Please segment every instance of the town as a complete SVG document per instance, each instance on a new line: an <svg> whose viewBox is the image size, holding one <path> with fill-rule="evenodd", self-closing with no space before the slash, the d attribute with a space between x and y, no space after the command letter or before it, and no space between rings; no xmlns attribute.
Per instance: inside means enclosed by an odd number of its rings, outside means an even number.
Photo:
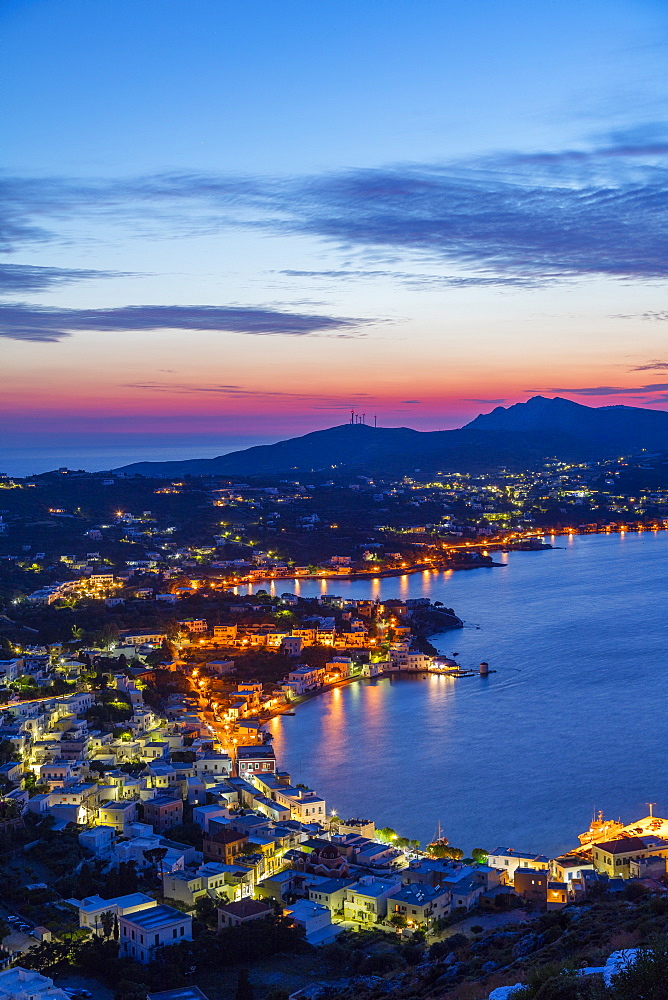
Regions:
<svg viewBox="0 0 668 1000"><path fill-rule="evenodd" d="M537 845L458 847L442 836L424 845L382 825L383 816L339 817L317 791L294 781L276 758L267 722L305 700L344 684L404 673L464 679L475 672L438 653L429 638L463 625L455 610L427 598L363 599L335 595L337 580L494 567L495 551L548 548L547 532L663 530L668 522L668 491L639 458L598 467L549 465L538 472L481 478L445 474L438 481L287 483L168 482L61 471L26 481L1 479L0 568L0 851L2 855L0 994L10 996L85 997L108 965L119 1000L155 997L195 976L190 997L212 996L209 970L284 953L304 957L317 948L333 966L318 988L338 982L359 941L371 942L371 955L344 983L374 988L373 976L431 955L449 987L494 974L503 964L470 950L483 932L502 926L512 948L532 933L526 926L604 898L637 898L667 893L668 821L650 815L629 824L598 817L567 853L551 859ZM58 986L66 966L87 975L88 986ZM301 596L300 580L320 578L320 596ZM289 988L273 999L317 996Z"/></svg>
<svg viewBox="0 0 668 1000"><path fill-rule="evenodd" d="M409 833L376 826L375 818L338 817L315 790L293 783L276 758L264 725L271 712L334 684L388 670L453 670L452 664L410 649L412 630L425 614L443 613L419 602L387 602L387 606L336 599L305 601L287 593L277 602L230 604L230 614L299 614L300 626L286 631L227 623L204 630L205 621L182 621L177 643L161 632L131 631L118 646L23 651L3 661L5 701L0 729L1 835L6 865L2 885L4 945L0 989L20 975L47 991L45 972L64 961L85 968L87 948L107 944L129 971L146 967L155 979L182 975L185 958L196 969L211 963L209 938L249 934L248 926L264 923L280 930L283 949L331 948L339 939L379 930L435 948L460 926L468 929L504 915L559 912L587 900L635 886L643 892L663 894L667 890L668 821L651 815L627 825L598 816L568 854L551 858L523 847L478 847L468 857L444 837L422 847ZM237 679L234 655L257 657L257 649L293 664L284 677L271 682ZM386 659L369 645L371 631L390 649ZM207 647L223 644L230 659L212 659ZM300 662L309 650L318 652L320 665ZM164 954L176 948L176 972ZM51 692L58 678L65 690ZM32 697L32 684L46 693Z"/></svg>
<svg viewBox="0 0 668 1000"><path fill-rule="evenodd" d="M492 566L494 550L540 546L544 534L663 528L668 518L668 466L644 453L610 462L569 464L554 461L524 472L506 471L476 475L450 472L429 476L389 478L314 473L309 481L257 477L248 482L192 477L180 482L61 470L27 479L0 478L0 600L11 612L10 617L55 641L69 639L69 628L55 635L54 617L37 611L42 605L85 609L94 629L123 630L123 606L142 598L144 623L151 628L162 619L146 605L157 600L161 610L180 603L183 617L199 617L202 601L230 588L266 584L273 594L282 579L371 579L420 571L469 569ZM137 623L138 613L129 615L128 627Z"/></svg>

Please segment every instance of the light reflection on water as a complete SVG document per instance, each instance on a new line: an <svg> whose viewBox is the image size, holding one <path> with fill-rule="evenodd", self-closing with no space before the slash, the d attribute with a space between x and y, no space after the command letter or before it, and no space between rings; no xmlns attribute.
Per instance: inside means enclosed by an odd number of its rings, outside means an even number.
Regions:
<svg viewBox="0 0 668 1000"><path fill-rule="evenodd" d="M365 815L424 842L432 837L439 821L452 842L465 848L507 846L552 854L573 845L597 808L629 821L647 813L644 802L657 801L656 814L668 813L666 778L668 724L664 710L668 688L666 593L668 589L668 533L628 533L622 535L557 538L555 551L494 555L504 568L416 575L372 581L327 581L327 592L345 597L429 597L455 609L467 626L432 640L443 653L457 652L461 665L474 668L484 658L495 671L488 678L398 677L359 682L324 694L298 707L295 716L276 719L271 725L279 763L297 780L312 784L342 816ZM321 581L300 581L301 596L320 595ZM279 583L279 592L296 590L291 582Z"/></svg>

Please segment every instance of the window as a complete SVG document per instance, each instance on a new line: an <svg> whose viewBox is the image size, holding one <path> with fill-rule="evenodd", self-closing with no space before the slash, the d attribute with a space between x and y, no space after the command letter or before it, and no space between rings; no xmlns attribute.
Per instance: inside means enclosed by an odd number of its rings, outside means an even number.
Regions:
<svg viewBox="0 0 668 1000"><path fill-rule="evenodd" d="M173 930L172 934L173 938L176 938L177 936L177 929L176 926Z"/></svg>
<svg viewBox="0 0 668 1000"><path fill-rule="evenodd" d="M155 934L155 943L156 947L160 942L160 938L159 934Z"/></svg>
<svg viewBox="0 0 668 1000"><path fill-rule="evenodd" d="M180 931L180 936L184 936L185 930L184 926L181 926Z"/></svg>

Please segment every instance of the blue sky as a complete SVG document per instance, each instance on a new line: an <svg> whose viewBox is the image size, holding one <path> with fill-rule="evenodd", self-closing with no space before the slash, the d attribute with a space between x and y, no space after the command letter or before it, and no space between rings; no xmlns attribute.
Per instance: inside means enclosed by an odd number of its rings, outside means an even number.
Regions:
<svg viewBox="0 0 668 1000"><path fill-rule="evenodd" d="M432 428L457 425L492 405L555 389L578 400L666 406L666 152L666 5L653 2L383 2L104 0L6 0L0 11L3 160L4 210L0 225L0 341L4 362L0 469L27 473L85 455L88 467L137 458L210 454L343 421L351 404L376 410L382 423Z"/></svg>

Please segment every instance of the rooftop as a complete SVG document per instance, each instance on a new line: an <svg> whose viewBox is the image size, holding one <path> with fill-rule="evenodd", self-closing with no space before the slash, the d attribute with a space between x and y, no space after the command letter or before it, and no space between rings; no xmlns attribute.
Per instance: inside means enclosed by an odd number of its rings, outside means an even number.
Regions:
<svg viewBox="0 0 668 1000"><path fill-rule="evenodd" d="M245 898L238 901L221 905L218 910L241 919L256 916L262 913L269 913L273 912L273 907L268 903L248 898Z"/></svg>
<svg viewBox="0 0 668 1000"><path fill-rule="evenodd" d="M66 901L75 905L84 912L95 911L103 907L109 908L110 906L115 905L121 908L127 908L153 902L153 897L143 893L138 892L108 899L103 899L98 895L89 896L81 900L71 899Z"/></svg>
<svg viewBox="0 0 668 1000"><path fill-rule="evenodd" d="M120 919L127 921L148 931L154 930L163 926L171 924L178 921L191 920L190 916L175 908L162 904L154 907L132 913L124 916Z"/></svg>
<svg viewBox="0 0 668 1000"><path fill-rule="evenodd" d="M535 862L547 863L549 859L543 855L539 855L534 852L523 851L519 851L512 848L498 848L489 852L489 856L499 857L517 858L525 860L529 859Z"/></svg>
<svg viewBox="0 0 668 1000"><path fill-rule="evenodd" d="M622 837L621 839L595 844L594 847L611 855L618 855L643 851L647 849L645 841L637 837Z"/></svg>
<svg viewBox="0 0 668 1000"><path fill-rule="evenodd" d="M443 894L443 890L439 889L433 889L420 883L416 883L403 886L400 890L392 895L392 899L408 903L413 903L419 905L423 905L431 901L438 896Z"/></svg>
<svg viewBox="0 0 668 1000"><path fill-rule="evenodd" d="M358 882L350 887L351 891L359 895L373 898L378 897L387 892L391 892L401 889L401 880L381 880L375 878L368 882Z"/></svg>

